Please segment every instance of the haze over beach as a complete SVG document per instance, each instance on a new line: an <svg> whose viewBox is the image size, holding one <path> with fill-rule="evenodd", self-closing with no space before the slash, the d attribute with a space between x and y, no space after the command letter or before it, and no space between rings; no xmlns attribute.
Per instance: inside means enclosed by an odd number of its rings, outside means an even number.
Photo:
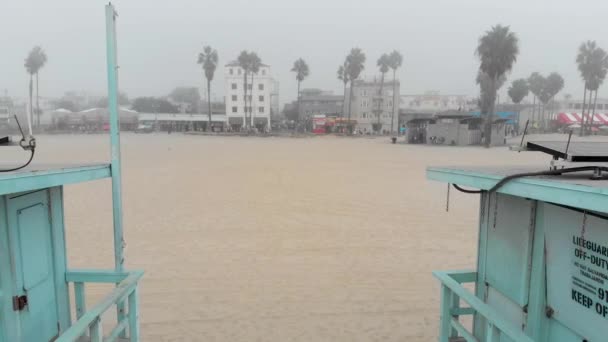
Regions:
<svg viewBox="0 0 608 342"><path fill-rule="evenodd" d="M119 13L119 53L121 89L131 97L167 95L176 86L203 86L205 80L195 58L205 44L218 49L221 66L235 59L241 50L255 50L271 68L280 85L281 104L295 99L297 85L290 69L294 60L302 56L309 64L312 72L305 86L341 92L341 83L335 79L335 70L352 47L360 47L369 56L364 76L376 76L375 60L384 52L396 49L405 55L404 65L398 72L402 94L419 94L429 90L437 90L444 94L476 95L479 91L474 79L478 65L473 53L480 35L495 24L509 25L520 39L522 53L512 74L512 79L529 76L531 72L560 72L566 79L564 93L582 95L582 86L575 63L577 48L583 40L596 40L599 46L608 46L604 23L608 12L608 3L603 1L532 1L516 0L503 3L479 0L450 1L344 0L299 2L290 0L232 1L215 0L202 2L194 0L167 1L119 0L114 2ZM23 60L33 45L41 45L47 52L50 61L41 74L40 93L46 97L60 97L67 91L84 91L99 95L105 95L105 52L102 1L58 0L54 1L22 0L5 2L3 12L7 14L0 22L0 29L11 34L0 36L0 44L3 48L0 60L0 90L22 98L27 97L27 75L23 68ZM223 77L216 77L212 98L221 99L224 94ZM605 90L600 90L600 97L607 97Z"/></svg>

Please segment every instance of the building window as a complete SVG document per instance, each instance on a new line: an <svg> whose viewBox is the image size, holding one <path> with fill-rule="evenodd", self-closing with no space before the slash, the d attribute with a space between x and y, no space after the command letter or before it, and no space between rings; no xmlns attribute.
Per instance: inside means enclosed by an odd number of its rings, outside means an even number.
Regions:
<svg viewBox="0 0 608 342"><path fill-rule="evenodd" d="M260 84L262 83L258 84L258 89L260 90L264 90L264 84Z"/></svg>
<svg viewBox="0 0 608 342"><path fill-rule="evenodd" d="M366 90L362 90L361 92L361 96L367 96L367 91Z"/></svg>
<svg viewBox="0 0 608 342"><path fill-rule="evenodd" d="M237 113L237 107L235 106L233 107L232 108L232 113Z"/></svg>
<svg viewBox="0 0 608 342"><path fill-rule="evenodd" d="M392 100L391 102L390 100L387 104L387 107L390 108L393 106Z"/></svg>
<svg viewBox="0 0 608 342"><path fill-rule="evenodd" d="M262 75L266 75L266 69L262 69Z"/></svg>
<svg viewBox="0 0 608 342"><path fill-rule="evenodd" d="M264 113L264 107L259 107L258 110L259 113Z"/></svg>
<svg viewBox="0 0 608 342"><path fill-rule="evenodd" d="M251 101L252 99L252 95L248 95L247 98L248 96L248 101Z"/></svg>
<svg viewBox="0 0 608 342"><path fill-rule="evenodd" d="M231 68L229 70L230 75L233 75L234 74L234 70L235 69Z"/></svg>
<svg viewBox="0 0 608 342"><path fill-rule="evenodd" d="M235 90L237 89L237 83L232 83L231 86L232 89Z"/></svg>
<svg viewBox="0 0 608 342"><path fill-rule="evenodd" d="M259 96L259 101L262 102L264 101L264 96L262 95Z"/></svg>
<svg viewBox="0 0 608 342"><path fill-rule="evenodd" d="M242 71L239 67L237 70L238 70L238 75L241 75Z"/></svg>
<svg viewBox="0 0 608 342"><path fill-rule="evenodd" d="M233 95L231 96L232 100L233 101L237 101L237 95Z"/></svg>
<svg viewBox="0 0 608 342"><path fill-rule="evenodd" d="M575 109L581 109L582 105L581 103L577 103L576 105L575 103Z"/></svg>
<svg viewBox="0 0 608 342"><path fill-rule="evenodd" d="M247 88L248 90L252 90L252 84L247 84Z"/></svg>
<svg viewBox="0 0 608 342"><path fill-rule="evenodd" d="M363 113L362 114L362 118L367 118L368 116L369 115L365 112Z"/></svg>

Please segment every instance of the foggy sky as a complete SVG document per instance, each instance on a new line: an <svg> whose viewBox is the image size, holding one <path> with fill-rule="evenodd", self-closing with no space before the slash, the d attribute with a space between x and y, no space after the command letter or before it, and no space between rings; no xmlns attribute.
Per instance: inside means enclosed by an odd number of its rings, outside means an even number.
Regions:
<svg viewBox="0 0 608 342"><path fill-rule="evenodd" d="M311 74L302 87L317 87L341 93L342 85L336 78L336 70L352 47L361 47L368 57L364 75L371 76L377 73L376 62L381 53L398 49L404 56L404 65L397 75L402 83L401 94L421 93L428 90L437 90L444 94L478 95L474 79L479 64L474 52L479 36L495 24L510 25L520 40L520 55L509 80L527 76L534 70L546 74L555 70L565 77L565 93L582 98L582 84L575 63L577 48L583 40L592 39L608 50L608 1L590 0L516 0L506 1L476 0L298 0L181 0L169 1L147 0L117 0L120 77L120 88L131 97L167 95L176 86L203 86L203 72L195 60L204 45L211 45L219 51L220 63L213 86L213 97L223 97L223 65L233 59L244 49L256 51L280 82L281 104L296 98L295 75L289 71L295 59L302 57L309 63ZM104 0L2 0L0 15L0 93L8 89L9 95L23 97L27 96L27 75L23 66L24 59L33 45L40 45L47 51L48 63L41 72L41 96L59 97L66 91L73 90L102 95L106 93ZM600 89L600 97L608 95L608 85Z"/></svg>

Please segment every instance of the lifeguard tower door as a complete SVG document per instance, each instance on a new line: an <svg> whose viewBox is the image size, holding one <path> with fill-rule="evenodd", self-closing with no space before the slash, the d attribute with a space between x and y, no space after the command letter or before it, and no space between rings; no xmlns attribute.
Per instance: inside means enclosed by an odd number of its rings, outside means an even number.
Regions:
<svg viewBox="0 0 608 342"><path fill-rule="evenodd" d="M60 327L57 309L57 294L55 283L53 236L49 204L48 191L44 190L14 197L6 197L6 201L10 260L14 266L12 281L14 285L14 291L12 299L12 307L16 322L14 335L20 341L53 341L59 334Z"/></svg>

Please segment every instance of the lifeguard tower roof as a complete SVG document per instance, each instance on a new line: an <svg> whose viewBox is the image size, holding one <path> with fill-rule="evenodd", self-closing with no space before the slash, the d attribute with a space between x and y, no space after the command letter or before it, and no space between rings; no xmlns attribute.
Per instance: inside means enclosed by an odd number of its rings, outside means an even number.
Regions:
<svg viewBox="0 0 608 342"><path fill-rule="evenodd" d="M608 210L608 180L591 180L592 172L585 171L560 175L548 175L517 178L507 183L498 190L500 193L570 206L576 206L582 209L604 211ZM501 180L510 175L534 172L538 171L544 166L502 167L491 167L452 166L448 167L431 167L427 169L427 179L488 191ZM596 165L608 167L608 163Z"/></svg>
<svg viewBox="0 0 608 342"><path fill-rule="evenodd" d="M33 163L22 169L15 171L0 173L0 195L31 191L57 186L84 182L111 177L111 168L110 164L99 163L97 164L39 164ZM15 165L6 165L0 164L0 169L7 169Z"/></svg>

